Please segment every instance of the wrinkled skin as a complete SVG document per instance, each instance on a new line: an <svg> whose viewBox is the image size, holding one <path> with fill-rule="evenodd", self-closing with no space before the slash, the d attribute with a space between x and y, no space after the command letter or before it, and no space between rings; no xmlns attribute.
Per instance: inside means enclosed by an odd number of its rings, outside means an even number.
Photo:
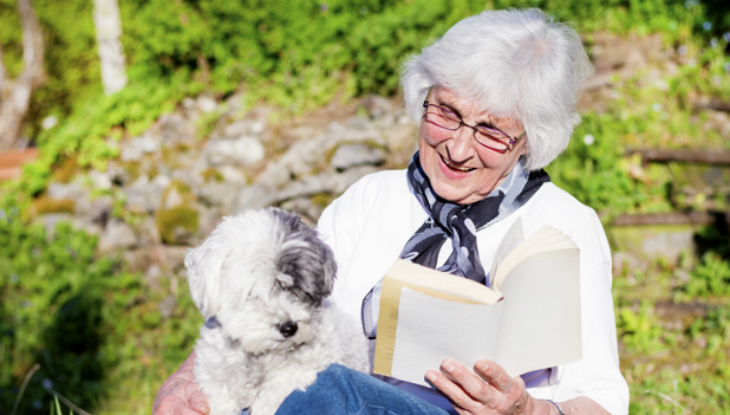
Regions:
<svg viewBox="0 0 730 415"><path fill-rule="evenodd" d="M557 408L550 402L533 398L529 395L521 378L517 377L510 377L501 366L490 360L480 360L475 364L473 372L457 362L447 358L441 365L439 371L432 370L426 373L426 379L449 399L460 415L527 415L558 414ZM566 414L609 414L605 410L589 398L579 397L559 404Z"/></svg>
<svg viewBox="0 0 730 415"><path fill-rule="evenodd" d="M210 411L206 398L199 386L194 380L194 366L195 352L193 351L180 368L165 381L158 392L152 407L153 415L208 415Z"/></svg>

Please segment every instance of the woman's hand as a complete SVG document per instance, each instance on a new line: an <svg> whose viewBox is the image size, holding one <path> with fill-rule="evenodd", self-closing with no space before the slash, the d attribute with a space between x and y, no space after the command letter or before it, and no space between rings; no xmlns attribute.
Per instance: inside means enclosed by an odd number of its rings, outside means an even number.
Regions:
<svg viewBox="0 0 730 415"><path fill-rule="evenodd" d="M208 415L210 410L207 399L197 384L194 380L194 367L195 353L194 350L177 371L170 376L162 385L153 403L153 415Z"/></svg>
<svg viewBox="0 0 730 415"><path fill-rule="evenodd" d="M490 360L481 360L476 363L473 372L451 359L447 359L441 364L440 371L430 370L426 375L427 380L450 400L458 413L462 415L501 414L515 415L549 413L550 408L542 406L550 403L535 400L528 394L523 381L520 377L510 377L501 366Z"/></svg>

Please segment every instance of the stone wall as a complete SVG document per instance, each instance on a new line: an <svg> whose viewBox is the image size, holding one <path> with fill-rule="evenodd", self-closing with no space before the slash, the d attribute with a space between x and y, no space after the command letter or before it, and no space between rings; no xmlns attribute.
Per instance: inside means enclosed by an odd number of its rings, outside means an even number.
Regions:
<svg viewBox="0 0 730 415"><path fill-rule="evenodd" d="M362 176L380 169L405 167L416 148L417 127L398 100L372 96L343 105L335 103L314 113L288 118L270 108L259 107L245 112L242 95L234 95L221 103L207 96L185 100L173 113L162 116L151 128L139 136L123 139L118 143L119 157L109 163L105 171L93 170L76 174L69 180L52 182L38 207L38 217L51 233L58 220L70 221L77 227L99 236L100 253L120 253L135 270L143 272L153 279L171 271L179 274L186 248L201 242L224 216L246 209L278 206L298 212L308 222L315 223L324 208L354 182Z"/></svg>
<svg viewBox="0 0 730 415"><path fill-rule="evenodd" d="M221 101L205 95L184 100L173 113L162 116L150 129L137 137L127 137L117 143L120 156L111 162L106 170L82 172L66 180L51 183L44 197L36 204L37 216L51 231L58 220L70 221L100 238L99 249L102 253L121 253L134 269L145 273L151 278L172 272L179 273L186 248L200 243L223 217L241 210L273 205L296 211L311 223L315 223L324 208L358 178L380 169L405 167L416 148L417 125L407 115L399 99L372 96L345 103L335 102L313 113L292 117L264 106L245 109L243 96L238 94ZM645 83L658 82L662 74L676 72L687 59L680 49L666 48L658 36L625 39L612 36L595 35L592 41L592 59L597 70L588 81L579 105L582 110L605 111L617 97L615 83L637 76ZM704 128L715 128L724 133L730 131L730 115L726 112L707 109ZM699 109L703 97L696 97Z"/></svg>

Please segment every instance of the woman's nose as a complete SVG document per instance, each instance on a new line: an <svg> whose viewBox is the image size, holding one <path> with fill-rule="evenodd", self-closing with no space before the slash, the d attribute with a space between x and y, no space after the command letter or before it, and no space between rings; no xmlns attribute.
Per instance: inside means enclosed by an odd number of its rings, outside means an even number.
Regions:
<svg viewBox="0 0 730 415"><path fill-rule="evenodd" d="M461 163L470 159L474 154L474 139L473 137L474 131L470 128L466 126L462 126L462 127L452 132L452 136L447 145L450 157L454 162Z"/></svg>

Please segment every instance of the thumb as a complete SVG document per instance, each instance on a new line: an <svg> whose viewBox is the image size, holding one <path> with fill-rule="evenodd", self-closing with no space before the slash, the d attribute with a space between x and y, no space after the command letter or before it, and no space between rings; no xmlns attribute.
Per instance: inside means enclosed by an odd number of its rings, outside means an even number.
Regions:
<svg viewBox="0 0 730 415"><path fill-rule="evenodd" d="M209 415L210 411L210 408L207 402L204 402L200 401L202 402L197 402L193 404L193 408L202 415Z"/></svg>
<svg viewBox="0 0 730 415"><path fill-rule="evenodd" d="M208 415L210 412L210 407L207 398L203 392L199 388L197 384L193 383L192 382L191 386L189 402L191 407L202 415Z"/></svg>

